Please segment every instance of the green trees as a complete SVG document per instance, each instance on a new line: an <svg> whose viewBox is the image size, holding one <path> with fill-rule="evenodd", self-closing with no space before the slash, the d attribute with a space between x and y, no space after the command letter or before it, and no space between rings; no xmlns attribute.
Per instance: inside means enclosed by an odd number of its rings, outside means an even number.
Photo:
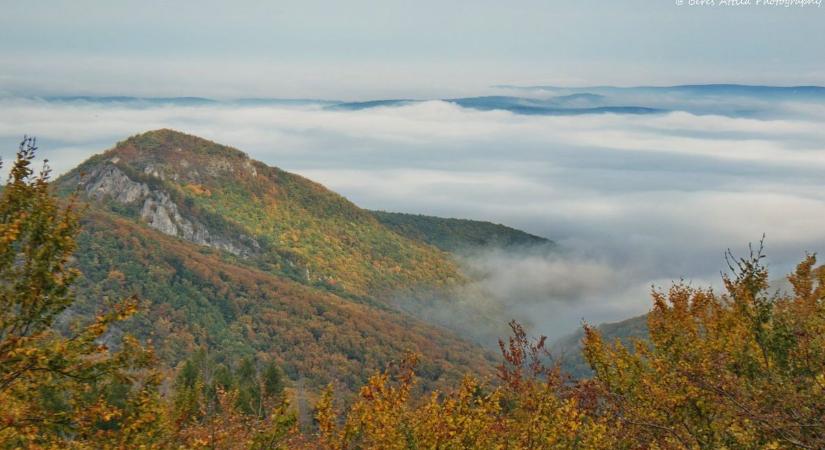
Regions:
<svg viewBox="0 0 825 450"><path fill-rule="evenodd" d="M297 421L295 414L291 412L284 391L283 375L277 365L271 362L263 364L253 358L244 358L234 364L227 361L218 361L202 348L181 364L174 384L172 398L172 414L173 442L191 448L283 448L295 436Z"/></svg>
<svg viewBox="0 0 825 450"><path fill-rule="evenodd" d="M111 324L132 315L136 306L134 299L125 300L99 313L89 323L70 323L68 335L61 334L53 328L58 318L71 322L69 307L72 301L71 286L78 273L69 267L78 225L74 202L62 207L50 192L48 166L36 176L31 167L36 151L35 139L27 138L21 143L7 183L0 196L0 405L0 447L61 446L68 442L76 446L91 444L100 447L126 442L150 442L155 434L155 413L157 374L147 369L152 363L152 353L144 349L133 339L126 337L116 344L117 350L110 349L109 341L115 341L107 334Z"/></svg>
<svg viewBox="0 0 825 450"><path fill-rule="evenodd" d="M499 224L473 220L437 217L421 215L380 211L370 211L373 216L383 225L398 233L411 239L426 242L446 252L457 253L469 252L487 249L528 248L540 246L554 247L556 244L550 240Z"/></svg>

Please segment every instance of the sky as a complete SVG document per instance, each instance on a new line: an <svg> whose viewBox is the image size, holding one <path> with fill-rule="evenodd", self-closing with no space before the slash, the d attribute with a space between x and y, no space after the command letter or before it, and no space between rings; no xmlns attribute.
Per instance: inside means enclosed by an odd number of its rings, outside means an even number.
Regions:
<svg viewBox="0 0 825 450"><path fill-rule="evenodd" d="M47 0L32 2L0 0L0 92L19 94L73 94L170 96L330 98L334 99L417 98L474 95L495 84L628 85L728 82L782 85L820 84L824 77L825 8L815 5L765 6L765 0L746 6L729 6L714 0L715 6L691 6L696 0L551 1L545 0L366 1L270 0L129 1Z"/></svg>
<svg viewBox="0 0 825 450"><path fill-rule="evenodd" d="M825 7L795 2L730 6L716 0L713 6L695 6L690 0L560 1L274 1L175 1L109 2L84 0L24 2L0 0L0 156L8 162L23 134L35 135L58 174L129 136L152 129L173 128L242 149L255 158L316 180L367 208L496 221L550 238L562 244L559 253L489 253L464 260L472 270L487 274L480 286L511 316L532 322L538 332L557 337L577 328L582 320L598 323L644 313L650 306L649 290L683 278L696 285L718 285L726 247L740 253L765 233L770 264L777 278L810 251L825 251L825 192L821 180L825 165L825 103L822 99L718 96L697 99L681 94L628 92L621 100L624 105L653 105L664 110L656 114L523 115L501 110L480 111L437 99L499 94L547 98L547 91L494 88L498 85L621 86L732 83L767 85L825 85ZM352 100L415 98L429 101L358 110L329 108L320 102L298 105L218 103L209 105L103 103L92 101L50 101L39 97L80 95L195 96L223 99L262 97Z"/></svg>

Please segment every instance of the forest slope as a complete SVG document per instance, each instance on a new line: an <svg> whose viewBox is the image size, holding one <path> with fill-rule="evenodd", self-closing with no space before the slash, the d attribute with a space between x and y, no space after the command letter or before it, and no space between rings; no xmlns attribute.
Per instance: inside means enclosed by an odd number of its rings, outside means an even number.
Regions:
<svg viewBox="0 0 825 450"><path fill-rule="evenodd" d="M489 374L492 366L485 351L438 326L433 326L391 308L384 298L401 291L444 289L464 281L452 257L427 243L405 237L383 226L373 215L314 182L253 160L237 150L170 130L162 130L131 137L103 154L94 156L55 182L62 194L78 191L86 208L76 261L83 275L78 283L77 301L62 322L91 317L104 301L135 294L142 300L142 311L119 331L133 332L145 340L151 339L163 361L173 367L198 348L206 348L229 359L255 355L278 361L292 380L307 380L313 387L335 381L352 390L371 374L410 350L423 354L424 388L432 387L469 370Z"/></svg>
<svg viewBox="0 0 825 450"><path fill-rule="evenodd" d="M443 218L423 215L377 211L372 211L373 215L384 225L400 234L409 238L426 242L448 252L452 253L475 250L483 248L496 248L529 247L543 245L555 245L551 240L503 225L484 221L452 218Z"/></svg>
<svg viewBox="0 0 825 450"><path fill-rule="evenodd" d="M381 225L371 213L358 207L339 195L310 180L251 159L239 150L175 131L165 129L137 135L117 144L113 149L91 158L57 181L64 193L80 184L84 197L117 214L137 219L164 233L229 252L270 272L284 274L307 283L334 287L355 295L376 295L400 289L413 289L418 285L447 286L461 279L458 269L448 256L432 246L400 235Z"/></svg>

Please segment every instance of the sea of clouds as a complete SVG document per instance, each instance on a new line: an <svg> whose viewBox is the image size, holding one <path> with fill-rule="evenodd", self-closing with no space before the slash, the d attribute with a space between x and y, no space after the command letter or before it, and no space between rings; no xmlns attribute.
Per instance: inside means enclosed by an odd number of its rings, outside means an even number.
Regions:
<svg viewBox="0 0 825 450"><path fill-rule="evenodd" d="M713 113L697 114L679 110L652 115L590 114L571 116L520 115L505 111L478 111L440 100L358 110L330 109L321 104L251 106L223 103L196 106L62 101L9 97L0 100L0 156L9 161L23 133L38 136L42 154L59 174L134 133L170 127L239 148L257 159L316 180L366 208L495 221L553 239L561 245L557 252L489 252L464 257L464 265L485 275L480 282L503 312L502 323L512 318L528 321L539 332L556 338L573 330L584 320L597 323L625 318L648 311L650 285L665 286L682 277L697 285L717 285L726 247L744 253L748 243L766 234L768 262L778 278L809 251L825 250L825 105L817 102L767 102L773 114L756 117ZM717 99L730 112L733 100Z"/></svg>

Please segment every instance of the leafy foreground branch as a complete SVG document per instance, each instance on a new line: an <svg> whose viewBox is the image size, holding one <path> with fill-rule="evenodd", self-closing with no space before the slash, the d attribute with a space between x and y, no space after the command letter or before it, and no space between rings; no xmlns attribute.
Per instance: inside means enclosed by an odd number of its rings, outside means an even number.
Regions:
<svg viewBox="0 0 825 450"><path fill-rule="evenodd" d="M0 195L0 448L155 448L462 449L466 448L635 449L708 449L825 448L825 271L810 254L789 278L794 293L770 295L761 249L742 259L730 258L731 275L724 278L724 294L677 284L667 292L653 292L649 341L606 343L594 328L586 327L584 353L595 374L592 379L573 382L548 362L543 338L531 341L518 323L512 323L513 336L501 343L502 361L495 380L482 380L470 374L452 391L416 398L415 354L370 379L350 406L340 413L332 387L322 393L316 405L316 421L300 433L280 369L271 361L248 358L232 362L200 349L174 370L161 368L150 349L128 336L115 340L114 326L134 313L139 303L132 298L103 306L94 320L81 321L72 315L72 284L78 275L70 266L79 224L73 199L63 206L50 192L47 168L36 175L30 168L36 147L28 138L21 145L8 182Z"/></svg>
<svg viewBox="0 0 825 450"><path fill-rule="evenodd" d="M118 351L113 351L106 342L110 325L133 314L137 304L135 299L128 299L108 307L88 323L71 325L67 334L56 332L54 325L58 319L69 320L72 298L71 285L79 274L68 266L74 249L78 223L74 200L62 208L50 192L48 167L35 176L31 167L36 148L34 139L24 139L0 199L0 442L5 447L117 446L127 443L151 442L159 433L157 411L150 406L159 402L157 387L160 380L151 351L144 349L134 338L126 337L117 343Z"/></svg>

